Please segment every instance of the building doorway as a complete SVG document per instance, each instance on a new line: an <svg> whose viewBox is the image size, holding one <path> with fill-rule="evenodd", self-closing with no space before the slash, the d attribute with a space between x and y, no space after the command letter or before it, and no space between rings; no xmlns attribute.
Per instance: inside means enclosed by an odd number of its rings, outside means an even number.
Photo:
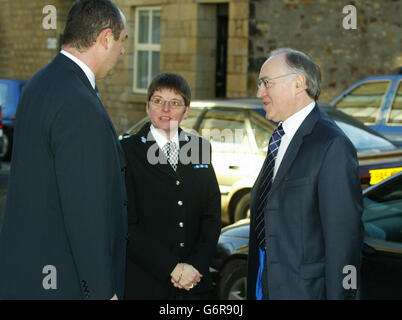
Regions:
<svg viewBox="0 0 402 320"><path fill-rule="evenodd" d="M215 97L226 97L226 87L227 65L228 31L228 4L217 4L217 30L216 61L215 84Z"/></svg>

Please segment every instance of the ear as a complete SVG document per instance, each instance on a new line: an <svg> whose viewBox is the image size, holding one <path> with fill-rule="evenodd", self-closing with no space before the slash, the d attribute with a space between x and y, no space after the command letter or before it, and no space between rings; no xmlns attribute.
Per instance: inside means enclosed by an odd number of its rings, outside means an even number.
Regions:
<svg viewBox="0 0 402 320"><path fill-rule="evenodd" d="M98 43L106 50L109 48L111 39L113 37L113 33L111 29L112 28L107 28L103 30L100 33L97 38L97 43Z"/></svg>
<svg viewBox="0 0 402 320"><path fill-rule="evenodd" d="M187 119L188 116L190 111L190 106L186 106L185 113L184 111L183 119Z"/></svg>
<svg viewBox="0 0 402 320"><path fill-rule="evenodd" d="M149 108L149 103L147 100L146 107L146 113L147 113L150 118L151 116Z"/></svg>
<svg viewBox="0 0 402 320"><path fill-rule="evenodd" d="M302 74L298 74L297 76L296 74L295 83L296 91L297 93L302 92L307 88L306 81L306 77L303 75Z"/></svg>

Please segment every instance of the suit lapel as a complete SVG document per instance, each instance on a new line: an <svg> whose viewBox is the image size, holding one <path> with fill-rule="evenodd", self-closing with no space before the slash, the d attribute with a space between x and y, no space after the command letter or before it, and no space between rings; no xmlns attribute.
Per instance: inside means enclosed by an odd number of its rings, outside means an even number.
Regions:
<svg viewBox="0 0 402 320"><path fill-rule="evenodd" d="M320 111L316 103L314 108L302 123L298 130L296 132L283 158L277 173L274 180L270 191L268 197L270 196L280 184L283 179L294 161L298 153L301 146L302 146L304 137L312 132L313 128L320 116Z"/></svg>

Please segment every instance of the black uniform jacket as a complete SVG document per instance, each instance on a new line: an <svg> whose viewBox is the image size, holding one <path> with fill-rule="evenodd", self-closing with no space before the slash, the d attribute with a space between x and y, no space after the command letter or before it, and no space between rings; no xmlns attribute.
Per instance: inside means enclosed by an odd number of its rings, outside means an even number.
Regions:
<svg viewBox="0 0 402 320"><path fill-rule="evenodd" d="M175 173L150 133L150 123L147 123L138 133L121 141L126 155L127 163L126 183L127 187L129 239L127 250L126 289L126 299L169 299L181 294L199 294L207 292L211 287L211 280L209 274L209 266L215 250L221 227L221 201L219 188L210 157L211 148L208 141L179 129L180 151L179 164ZM188 293L184 290L175 288L170 281L170 274L180 261L193 265L203 276L201 282Z"/></svg>

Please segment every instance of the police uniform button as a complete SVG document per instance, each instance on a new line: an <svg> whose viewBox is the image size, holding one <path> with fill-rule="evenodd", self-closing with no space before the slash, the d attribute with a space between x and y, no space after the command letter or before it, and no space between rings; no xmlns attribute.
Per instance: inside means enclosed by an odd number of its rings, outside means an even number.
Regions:
<svg viewBox="0 0 402 320"><path fill-rule="evenodd" d="M180 243L180 247L184 247L184 243Z"/></svg>
<svg viewBox="0 0 402 320"><path fill-rule="evenodd" d="M176 185L180 185L180 181L177 180L176 183Z"/></svg>
<svg viewBox="0 0 402 320"><path fill-rule="evenodd" d="M180 199L180 201L178 201L178 205L181 206L183 205L183 203Z"/></svg>
<svg viewBox="0 0 402 320"><path fill-rule="evenodd" d="M184 223L183 222L179 222L179 225L182 229L184 225Z"/></svg>

